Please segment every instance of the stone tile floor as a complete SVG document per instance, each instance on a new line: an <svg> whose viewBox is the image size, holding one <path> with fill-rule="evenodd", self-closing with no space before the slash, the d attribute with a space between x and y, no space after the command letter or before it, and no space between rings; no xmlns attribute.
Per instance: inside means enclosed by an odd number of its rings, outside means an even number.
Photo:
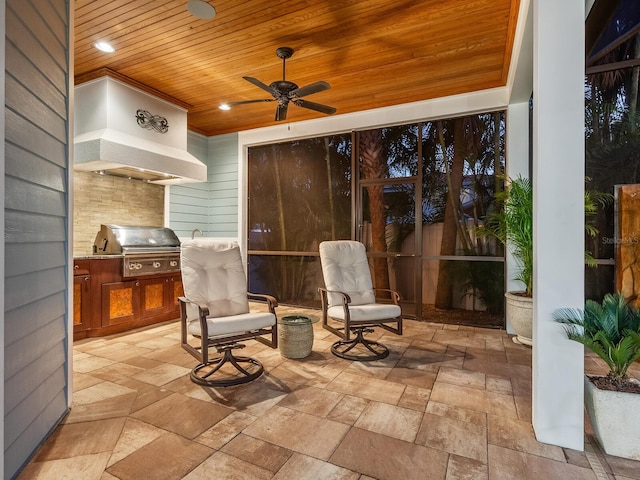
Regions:
<svg viewBox="0 0 640 480"><path fill-rule="evenodd" d="M22 472L19 479L153 479L280 480L545 479L578 479L617 480L640 479L640 463L602 454L595 443L587 422L584 453L536 442L531 425L531 349L513 343L504 331L429 323L406 320L403 337L382 331L372 334L392 350L388 358L370 363L344 361L332 355L329 349L335 337L316 323L313 352L308 358L296 360L283 358L278 351L250 340L242 353L260 359L266 371L258 380L242 386L215 389L194 385L187 376L196 361L179 346L179 323L175 321L109 337L82 340L74 344L74 396L71 411ZM280 306L278 314L301 313L318 316L319 311ZM591 356L584 357L587 373L601 372L602 366ZM640 370L635 364L632 370L637 377Z"/></svg>

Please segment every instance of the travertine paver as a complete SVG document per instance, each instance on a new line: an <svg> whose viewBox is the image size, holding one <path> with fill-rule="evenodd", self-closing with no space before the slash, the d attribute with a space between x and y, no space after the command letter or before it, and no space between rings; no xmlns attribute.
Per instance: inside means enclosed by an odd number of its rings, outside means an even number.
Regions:
<svg viewBox="0 0 640 480"><path fill-rule="evenodd" d="M307 358L294 360L282 357L278 350L250 340L242 353L256 357L266 366L264 375L249 384L217 390L193 384L187 375L196 361L179 347L179 322L169 322L117 336L83 340L74 345L74 402L70 413L19 476L20 480L59 480L83 472L83 478L101 480L145 478L172 479L235 478L265 480L333 479L337 480L486 479L596 479L585 454L536 442L531 425L531 349L514 343L501 331L406 320L403 337L379 331L374 335L392 351L387 359L362 365L332 356L330 349L335 337L315 323L313 353ZM640 480L640 463L597 453L611 478ZM602 370L598 358L586 357L586 371ZM303 308L279 307L280 315L304 313ZM589 448L597 449L587 424ZM630 372L640 373L640 366L634 365Z"/></svg>

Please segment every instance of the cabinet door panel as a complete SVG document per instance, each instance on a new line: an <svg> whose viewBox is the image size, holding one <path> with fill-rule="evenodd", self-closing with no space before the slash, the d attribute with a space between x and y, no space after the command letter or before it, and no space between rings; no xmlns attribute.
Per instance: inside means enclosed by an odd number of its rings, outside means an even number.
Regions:
<svg viewBox="0 0 640 480"><path fill-rule="evenodd" d="M179 303L178 298L184 295L184 291L182 281L180 276L170 278L171 292L171 297L169 301L169 310L179 314Z"/></svg>
<svg viewBox="0 0 640 480"><path fill-rule="evenodd" d="M128 322L132 322L139 316L140 306L140 285L138 281L121 282L102 284L102 326L108 326Z"/></svg>
<svg viewBox="0 0 640 480"><path fill-rule="evenodd" d="M141 304L142 312L142 317L148 317L164 313L166 310L166 306L167 290L168 286L166 278L162 278L158 279L151 279L140 281L141 287L142 300Z"/></svg>
<svg viewBox="0 0 640 480"><path fill-rule="evenodd" d="M90 328L90 309L91 305L90 288L90 275L76 275L74 278L74 299L73 318L74 332L86 330Z"/></svg>

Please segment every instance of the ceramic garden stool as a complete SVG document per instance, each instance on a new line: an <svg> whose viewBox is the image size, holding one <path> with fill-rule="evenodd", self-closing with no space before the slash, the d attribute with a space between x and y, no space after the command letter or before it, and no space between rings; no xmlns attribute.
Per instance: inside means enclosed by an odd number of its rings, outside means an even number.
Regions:
<svg viewBox="0 0 640 480"><path fill-rule="evenodd" d="M278 345L281 355L287 358L296 359L303 358L309 356L312 350L314 337L313 324L319 320L308 316L298 315L290 315L281 317L278 321Z"/></svg>

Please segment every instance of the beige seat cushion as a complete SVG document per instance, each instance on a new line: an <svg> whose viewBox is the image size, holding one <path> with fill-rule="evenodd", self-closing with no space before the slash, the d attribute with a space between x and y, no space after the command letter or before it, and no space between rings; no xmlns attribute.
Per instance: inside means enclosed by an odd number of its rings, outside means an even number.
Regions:
<svg viewBox="0 0 640 480"><path fill-rule="evenodd" d="M275 324L276 320L276 316L268 312L256 312L216 318L207 317L208 338L213 338L221 336L234 335L269 327ZM188 320L188 332L195 336L201 336L201 329L200 322L197 318Z"/></svg>
<svg viewBox="0 0 640 480"><path fill-rule="evenodd" d="M354 321L374 321L382 319L395 319L401 315L401 309L398 305L392 304L369 304L365 305L349 305L349 311L350 319ZM328 315L336 320L345 321L344 307L340 306L332 306L327 309Z"/></svg>

